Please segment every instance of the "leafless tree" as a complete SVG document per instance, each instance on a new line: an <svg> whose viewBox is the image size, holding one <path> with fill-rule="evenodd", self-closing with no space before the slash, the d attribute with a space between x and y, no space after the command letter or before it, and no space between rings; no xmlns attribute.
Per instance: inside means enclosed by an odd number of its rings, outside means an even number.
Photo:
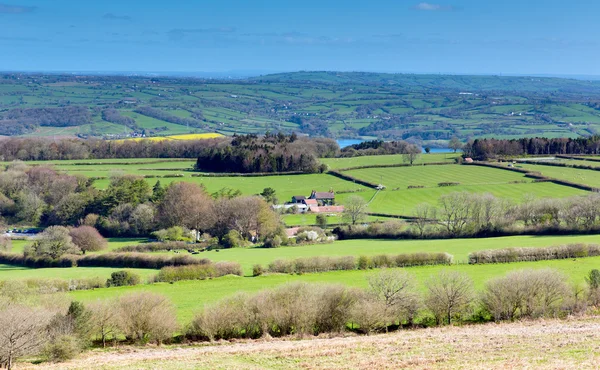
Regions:
<svg viewBox="0 0 600 370"><path fill-rule="evenodd" d="M48 334L48 326L52 318L51 313L42 309L33 308L26 306L9 304L0 309L0 364L12 370L15 359L38 354L42 349L47 340Z"/></svg>
<svg viewBox="0 0 600 370"><path fill-rule="evenodd" d="M455 271L445 270L429 278L426 282L427 293L425 301L426 306L434 315L439 325L446 320L450 325L453 317L465 313L469 307L474 296L473 282L466 274Z"/></svg>
<svg viewBox="0 0 600 370"><path fill-rule="evenodd" d="M353 225L365 219L368 207L368 205L364 198L356 195L352 195L346 199L344 205L344 209L342 217L344 221Z"/></svg>
<svg viewBox="0 0 600 370"><path fill-rule="evenodd" d="M115 340L119 332L119 320L118 301L109 299L105 300L100 300L87 305L91 313L92 333L100 337L104 348L106 346L107 339L111 337Z"/></svg>
<svg viewBox="0 0 600 370"><path fill-rule="evenodd" d="M439 199L440 207L439 218L449 234L453 236L459 236L464 232L472 216L472 202L470 202L471 193L465 192L457 192L444 195Z"/></svg>
<svg viewBox="0 0 600 370"><path fill-rule="evenodd" d="M368 277L369 289L376 297L384 303L386 310L386 316L393 321L397 321L401 322L406 320L410 323L418 310L419 306L419 300L414 281L414 277L406 271L400 270L383 270Z"/></svg>
<svg viewBox="0 0 600 370"><path fill-rule="evenodd" d="M437 215L437 209L434 207L426 203L418 205L415 209L414 214L415 218L412 223L417 229L420 237L423 237L427 228L431 225L432 221L436 219Z"/></svg>
<svg viewBox="0 0 600 370"><path fill-rule="evenodd" d="M418 146L413 144L407 146L405 151L402 155L403 157L403 161L410 164L412 166L413 164L418 158L421 154L421 148Z"/></svg>

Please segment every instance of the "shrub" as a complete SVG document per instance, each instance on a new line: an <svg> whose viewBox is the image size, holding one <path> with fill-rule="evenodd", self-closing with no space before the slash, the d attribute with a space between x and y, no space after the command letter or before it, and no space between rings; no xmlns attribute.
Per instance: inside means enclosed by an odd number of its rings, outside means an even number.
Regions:
<svg viewBox="0 0 600 370"><path fill-rule="evenodd" d="M260 276L264 273L264 269L262 265L258 264L255 264L253 267L253 277Z"/></svg>
<svg viewBox="0 0 600 370"><path fill-rule="evenodd" d="M245 294L238 294L207 307L200 313L196 315L186 330L187 336L196 339L207 339L211 341L218 339L230 339L243 337L248 338L259 338L262 334L262 326L257 316L252 314L255 309L251 297Z"/></svg>
<svg viewBox="0 0 600 370"><path fill-rule="evenodd" d="M469 256L469 264L502 263L529 261L535 261L585 257L600 256L600 245L570 244L569 245L557 246L542 248L512 248L492 250L487 250L471 253Z"/></svg>
<svg viewBox="0 0 600 370"><path fill-rule="evenodd" d="M327 217L323 214L317 214L315 220L316 225L319 227L323 229L327 227L328 222Z"/></svg>
<svg viewBox="0 0 600 370"><path fill-rule="evenodd" d="M349 313L350 317L351 328L368 335L384 327L386 319L385 314L386 308L384 302L372 295L362 291L355 291L356 297L355 302L350 309Z"/></svg>
<svg viewBox="0 0 600 370"><path fill-rule="evenodd" d="M572 292L566 282L566 277L557 271L549 269L541 270L523 270L510 272L505 276L488 281L482 300L484 306L496 320L513 320L523 318L546 317L557 315L566 308L566 304Z"/></svg>
<svg viewBox="0 0 600 370"><path fill-rule="evenodd" d="M223 238L222 243L224 247L229 248L233 248L242 247L246 244L240 233L236 230L230 230Z"/></svg>
<svg viewBox="0 0 600 370"><path fill-rule="evenodd" d="M371 268L372 268L369 257L368 256L361 255L358 259L357 266L359 270L365 270Z"/></svg>
<svg viewBox="0 0 600 370"><path fill-rule="evenodd" d="M0 236L0 251L3 252L10 252L12 249L12 242L10 237L2 236Z"/></svg>
<svg viewBox="0 0 600 370"><path fill-rule="evenodd" d="M105 286L110 287L129 286L138 285L140 281L140 276L130 271L124 270L115 272L111 273L111 278L108 279Z"/></svg>
<svg viewBox="0 0 600 370"><path fill-rule="evenodd" d="M215 264L216 276L235 275L239 276L243 276L243 271L240 264L236 262L232 262L220 261Z"/></svg>
<svg viewBox="0 0 600 370"><path fill-rule="evenodd" d="M264 247L267 248L277 248L281 246L282 244L282 240L280 236L279 235L275 235L275 236L271 238L267 238L264 243Z"/></svg>
<svg viewBox="0 0 600 370"><path fill-rule="evenodd" d="M43 354L47 361L56 362L64 362L70 360L74 358L81 353L82 349L80 345L79 338L73 335L63 335L58 337L48 343L45 348Z"/></svg>
<svg viewBox="0 0 600 370"><path fill-rule="evenodd" d="M162 267L155 281L162 282L173 282L185 280L204 280L216 276L216 270L214 264L206 264L202 265L195 265L172 267L174 266Z"/></svg>
<svg viewBox="0 0 600 370"><path fill-rule="evenodd" d="M167 229L163 229L156 231L151 234L157 239L162 242L169 241L182 241L188 239L184 237L184 231L182 227L174 226Z"/></svg>
<svg viewBox="0 0 600 370"><path fill-rule="evenodd" d="M440 187L457 186L461 184L457 182L456 182L442 182L438 183L438 186Z"/></svg>
<svg viewBox="0 0 600 370"><path fill-rule="evenodd" d="M140 292L122 296L119 301L121 328L123 332L128 340L143 344L153 341L160 345L166 340L171 339L173 334L178 328L173 304L165 297L157 294L145 292Z"/></svg>
<svg viewBox="0 0 600 370"><path fill-rule="evenodd" d="M600 271L596 269L592 269L585 278L589 288L589 300L590 304L596 307L600 306Z"/></svg>

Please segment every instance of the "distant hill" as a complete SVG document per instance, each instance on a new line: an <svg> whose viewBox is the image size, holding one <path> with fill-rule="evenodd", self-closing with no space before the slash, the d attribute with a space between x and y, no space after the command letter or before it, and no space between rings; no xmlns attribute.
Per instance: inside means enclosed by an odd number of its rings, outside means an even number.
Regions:
<svg viewBox="0 0 600 370"><path fill-rule="evenodd" d="M481 92L486 91L504 91L544 93L557 91L600 94L600 81L595 81L550 77L505 76L467 75L406 74L371 73L365 72L302 72L273 74L249 79L259 82L299 83L344 84L391 85L399 85L405 88L436 89L449 89Z"/></svg>
<svg viewBox="0 0 600 370"><path fill-rule="evenodd" d="M8 73L0 74L0 135L41 136L72 136L120 139L132 136L163 136L193 133L216 133L231 135L237 133L294 132L317 136L394 140L401 139L421 143L439 144L455 136L463 140L478 137L513 138L539 136L557 137L590 135L600 132L600 81L592 81L546 77L431 75L348 72L294 72L268 75L243 79L207 79L186 77L79 75Z"/></svg>

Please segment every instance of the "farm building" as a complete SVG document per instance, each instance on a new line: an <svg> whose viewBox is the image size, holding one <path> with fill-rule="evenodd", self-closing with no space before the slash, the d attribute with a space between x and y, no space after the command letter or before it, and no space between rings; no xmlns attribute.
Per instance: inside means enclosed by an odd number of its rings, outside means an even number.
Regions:
<svg viewBox="0 0 600 370"><path fill-rule="evenodd" d="M333 190L329 192L317 192L313 190L309 198L309 199L313 199L317 201L320 205L333 205L335 200L335 194Z"/></svg>
<svg viewBox="0 0 600 370"><path fill-rule="evenodd" d="M309 211L315 213L342 213L344 210L344 206L311 206L310 208L309 206Z"/></svg>

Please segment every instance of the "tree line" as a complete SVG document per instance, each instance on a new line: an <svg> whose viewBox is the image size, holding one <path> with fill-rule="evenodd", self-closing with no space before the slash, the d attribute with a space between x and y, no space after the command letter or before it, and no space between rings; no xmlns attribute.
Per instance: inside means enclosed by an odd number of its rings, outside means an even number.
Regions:
<svg viewBox="0 0 600 370"><path fill-rule="evenodd" d="M243 196L227 191L210 194L201 186L185 182L173 183L164 188L159 180L152 188L143 178L129 175L112 178L106 190L98 190L92 186L92 181L82 176L75 176L59 173L50 168L41 166L29 167L21 163L13 163L0 173L0 220L9 224L26 224L46 227L55 225L68 226L88 226L96 228L107 236L149 236L153 231L177 227L197 231L198 238L203 232L224 242L226 237L243 240L264 240L282 232L278 216L261 196Z"/></svg>
<svg viewBox="0 0 600 370"><path fill-rule="evenodd" d="M530 138L512 139L508 140L504 139L476 139L467 143L463 149L464 153L464 157L470 157L476 160L486 160L506 156L535 155L585 154L590 155L600 154L600 136L596 135L590 137L568 138Z"/></svg>
<svg viewBox="0 0 600 370"><path fill-rule="evenodd" d="M488 193L452 192L440 197L437 204L425 203L416 206L410 222L392 221L384 223L374 223L368 226L354 225L334 228L334 232L340 239L363 238L436 238L481 237L528 234L549 234L588 233L600 230L600 194L594 192L587 195L559 199L549 198L537 198L531 194L527 194L518 202L496 197Z"/></svg>

